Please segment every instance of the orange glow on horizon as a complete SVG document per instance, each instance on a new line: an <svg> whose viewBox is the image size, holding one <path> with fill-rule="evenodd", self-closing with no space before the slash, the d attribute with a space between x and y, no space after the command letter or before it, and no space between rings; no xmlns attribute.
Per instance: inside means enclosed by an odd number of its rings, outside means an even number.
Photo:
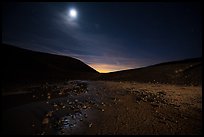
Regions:
<svg viewBox="0 0 204 137"><path fill-rule="evenodd" d="M118 66L120 65L116 66L118 65L103 64L89 64L90 66L96 70L101 73L107 73L117 71L123 70L130 69L130 67L124 66Z"/></svg>

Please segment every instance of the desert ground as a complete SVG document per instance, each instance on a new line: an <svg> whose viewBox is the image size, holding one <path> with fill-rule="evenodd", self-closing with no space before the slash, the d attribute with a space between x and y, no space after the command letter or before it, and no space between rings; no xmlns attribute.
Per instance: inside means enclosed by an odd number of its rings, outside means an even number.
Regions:
<svg viewBox="0 0 204 137"><path fill-rule="evenodd" d="M3 91L9 89L2 89L4 94L2 94L2 104L3 110L2 114L3 130L3 134L21 134L44 135L68 135L72 134L99 135L198 135L202 134L202 86L185 86L162 84L127 82L99 81L90 81L75 80L56 83L48 83L23 86L12 88L5 92Z"/></svg>

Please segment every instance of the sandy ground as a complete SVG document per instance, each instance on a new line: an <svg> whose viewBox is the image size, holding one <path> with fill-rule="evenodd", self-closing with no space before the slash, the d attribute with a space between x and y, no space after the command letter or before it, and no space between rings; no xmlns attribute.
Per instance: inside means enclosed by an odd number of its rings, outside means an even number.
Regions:
<svg viewBox="0 0 204 137"><path fill-rule="evenodd" d="M166 85L146 83L146 84L131 82L92 81L70 81L68 82L54 84L36 85L32 87L22 87L18 89L14 89L15 94L11 95L13 91L4 95L3 105L5 105L2 115L3 123L3 134L29 134L34 135L39 134L44 135L48 134L55 135L65 134L66 135L72 134L105 135L153 135L157 134L162 135L183 135L202 134L202 87ZM15 104L8 105L8 102L12 102L12 100L17 100Z"/></svg>

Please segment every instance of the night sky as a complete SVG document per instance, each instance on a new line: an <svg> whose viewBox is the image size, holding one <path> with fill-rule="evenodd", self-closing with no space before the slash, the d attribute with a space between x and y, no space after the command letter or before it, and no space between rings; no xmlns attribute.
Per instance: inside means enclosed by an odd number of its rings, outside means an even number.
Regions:
<svg viewBox="0 0 204 137"><path fill-rule="evenodd" d="M2 16L2 39L3 43L11 44L20 47L37 51L45 52L74 57L82 61L100 72L108 72L147 66L163 62L198 57L202 57L202 40L201 35L202 25L201 4L191 3L68 3L58 3L54 2L46 3L8 3L3 5ZM75 9L77 12L77 16L73 18L69 13L70 9Z"/></svg>

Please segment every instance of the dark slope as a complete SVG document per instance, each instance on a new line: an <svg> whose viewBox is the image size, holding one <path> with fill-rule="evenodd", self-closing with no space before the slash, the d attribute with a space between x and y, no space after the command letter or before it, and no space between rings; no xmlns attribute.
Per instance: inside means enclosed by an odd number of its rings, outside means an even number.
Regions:
<svg viewBox="0 0 204 137"><path fill-rule="evenodd" d="M200 58L189 59L158 64L142 68L121 71L104 74L100 74L89 66L78 60L73 58L45 53L37 52L32 51L15 47L10 45L2 44L1 49L1 57L2 61L1 70L1 83L3 86L6 85L16 84L20 83L24 84L33 82L50 81L78 79L99 80L129 81L161 83L175 84L190 85L201 85L202 81L202 59Z"/></svg>
<svg viewBox="0 0 204 137"><path fill-rule="evenodd" d="M79 60L69 57L62 56L51 54L32 51L15 47L10 45L5 44L1 44L1 55L2 63L1 80L3 85L7 84L16 83L14 84L21 83L26 83L42 81L49 81L67 79L67 80L72 79L91 79L94 75L98 74L98 72Z"/></svg>
<svg viewBox="0 0 204 137"><path fill-rule="evenodd" d="M144 82L173 84L192 85L201 85L202 81L202 58L192 58L194 59L189 59L164 63L159 64L146 67L142 68L127 70L115 72L110 73L101 75L101 79L107 80L124 81L131 81Z"/></svg>

